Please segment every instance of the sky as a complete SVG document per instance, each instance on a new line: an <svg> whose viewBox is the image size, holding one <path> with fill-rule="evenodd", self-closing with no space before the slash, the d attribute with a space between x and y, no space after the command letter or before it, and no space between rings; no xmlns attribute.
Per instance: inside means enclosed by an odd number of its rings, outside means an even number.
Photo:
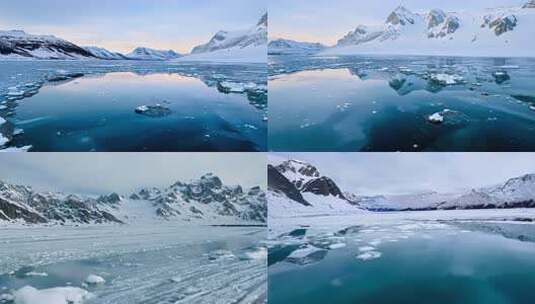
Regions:
<svg viewBox="0 0 535 304"><path fill-rule="evenodd" d="M320 42L329 45L333 45L348 32L354 30L359 24L372 25L383 24L392 11L401 4L412 11L426 11L436 8L440 8L446 11L480 11L490 7L509 6L513 5L520 6L529 0L418 0L383 0L375 1L353 0L316 0L312 1L306 0L269 0L268 8L270 21L269 28L270 39L285 38L299 41Z"/></svg>
<svg viewBox="0 0 535 304"><path fill-rule="evenodd" d="M229 185L240 185L244 187L260 186L266 189L266 155L259 153L29 153L0 153L0 180L14 184L29 185L40 191L47 191L84 194L104 194L115 192L122 194L127 194L144 187L164 187L169 186L178 181L186 182L198 178L207 173L213 173L220 177L223 183Z"/></svg>
<svg viewBox="0 0 535 304"><path fill-rule="evenodd" d="M510 178L521 176L530 173L535 173L535 153L530 153L276 153L270 155L269 163L276 164L288 159L295 159L305 161L316 166L322 175L331 177L343 191L349 191L359 195L385 195L418 193L430 191L445 193L462 191L482 187L495 185L506 181Z"/></svg>
<svg viewBox="0 0 535 304"><path fill-rule="evenodd" d="M142 46L160 49L171 49L184 53L191 51L192 47L207 42L218 30L239 30L253 27L267 10L265 1L260 0L99 0L74 1L70 0L22 0L10 1L0 1L0 30L20 29L33 34L51 34L83 46L95 46L104 47L112 51L127 53L137 47Z"/></svg>

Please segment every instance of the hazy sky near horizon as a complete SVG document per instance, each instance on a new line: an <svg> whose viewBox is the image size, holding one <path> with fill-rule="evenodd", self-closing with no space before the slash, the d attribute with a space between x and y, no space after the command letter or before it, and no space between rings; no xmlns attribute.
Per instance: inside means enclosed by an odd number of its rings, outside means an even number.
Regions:
<svg viewBox="0 0 535 304"><path fill-rule="evenodd" d="M136 47L142 46L160 49L171 49L184 53L189 52L193 46L207 42L218 30L238 30L253 27L267 8L266 2L261 0L132 0L125 1L107 0L89 0L83 1L61 0L18 0L16 1L0 1L0 30L20 29L33 34L51 34L83 46L97 46L104 47L112 51L127 53Z"/></svg>
<svg viewBox="0 0 535 304"><path fill-rule="evenodd" d="M535 173L535 154L531 153L271 153L269 164L277 164L288 159L296 159L308 162L316 166L322 175L333 178L344 191L351 191L358 195L406 194L430 191L446 192L453 192L494 185L515 177L530 173Z"/></svg>
<svg viewBox="0 0 535 304"><path fill-rule="evenodd" d="M114 191L122 194L126 194L143 187L167 187L179 180L185 182L198 178L207 173L213 173L220 177L223 183L229 185L241 185L245 187L260 186L266 189L266 158L264 154L258 153L34 153L0 153L0 180L14 184L29 185L38 190L86 194L102 194Z"/></svg>
<svg viewBox="0 0 535 304"><path fill-rule="evenodd" d="M333 45L348 32L354 30L359 24L374 25L383 23L391 12L400 4L415 12L438 8L448 11L481 11L487 8L503 6L520 6L528 0L447 0L382 0L378 1L346 0L314 0L312 5L308 0L270 0L268 5L270 22L269 27L270 39L283 38L291 39L300 41L319 42L329 45Z"/></svg>

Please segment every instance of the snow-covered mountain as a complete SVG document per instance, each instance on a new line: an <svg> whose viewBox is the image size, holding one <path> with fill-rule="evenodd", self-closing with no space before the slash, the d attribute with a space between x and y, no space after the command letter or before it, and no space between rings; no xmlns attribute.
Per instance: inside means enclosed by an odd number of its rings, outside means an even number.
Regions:
<svg viewBox="0 0 535 304"><path fill-rule="evenodd" d="M96 59L92 53L85 49L65 40L49 35L32 35L19 30L14 30L10 31L0 31L0 59L4 58L11 59L63 59Z"/></svg>
<svg viewBox="0 0 535 304"><path fill-rule="evenodd" d="M267 217L266 196L264 191L259 187L244 189L240 186L225 186L218 177L212 174L206 174L199 179L187 183L183 182L177 182L167 188L146 188L126 196L114 193L97 197L84 195L34 191L31 187L16 185L0 182L0 221L19 221L27 223L81 223L85 224L96 223L132 223L144 221L173 220L214 223L264 223Z"/></svg>
<svg viewBox="0 0 535 304"><path fill-rule="evenodd" d="M328 47L319 43L301 42L285 39L277 39L269 42L268 47L268 53L272 55L289 54L313 54L323 50Z"/></svg>
<svg viewBox="0 0 535 304"><path fill-rule="evenodd" d="M344 191L338 187L334 179L322 176L316 167L308 163L295 160L289 160L276 165L268 165L268 196L270 216L285 216L309 214L343 214L370 211L410 211L433 210L468 209L515 208L535 208L535 174L528 174L520 177L512 178L501 184L489 187L484 187L457 193L440 193L432 191L401 195L360 196L350 191Z"/></svg>
<svg viewBox="0 0 535 304"><path fill-rule="evenodd" d="M143 47L138 47L128 54L126 56L127 58L137 60L157 60L162 61L176 59L182 57L182 55L177 53L172 50L159 50Z"/></svg>
<svg viewBox="0 0 535 304"><path fill-rule="evenodd" d="M267 44L268 40L267 36L268 16L266 12L260 19L256 25L250 29L233 31L219 31L205 44L200 45L193 48L190 55L180 58L184 61L217 61L240 62L267 62Z"/></svg>
<svg viewBox="0 0 535 304"><path fill-rule="evenodd" d="M100 47L90 46L88 47L84 47L84 49L90 53L95 57L100 59L109 60L125 60L129 59L129 58L122 54L117 52L113 52L106 49Z"/></svg>
<svg viewBox="0 0 535 304"><path fill-rule="evenodd" d="M318 169L314 166L308 163L296 160L289 160L276 165L268 165L268 194L269 210L270 216L286 216L296 214L326 214L356 212L361 212L338 186L334 180L326 176L321 175Z"/></svg>
<svg viewBox="0 0 535 304"><path fill-rule="evenodd" d="M367 197L360 197L356 201L361 208L374 211L401 210L429 210L452 209L477 209L500 208L518 208L520 207L531 208L535 207L535 174L528 174L523 176L510 179L503 183L495 186L473 189L467 192L455 193L442 193L432 192L403 195L398 195Z"/></svg>
<svg viewBox="0 0 535 304"><path fill-rule="evenodd" d="M346 55L353 54L391 54L414 55L448 55L471 56L519 56L534 57L533 46L528 37L535 37L535 6L532 0L522 6L514 7L504 7L489 9L482 12L447 12L439 8L426 12L420 12L416 13L402 6L397 7L393 12L388 15L384 24L374 25L359 25L352 31L339 40L336 46L325 50L324 54Z"/></svg>

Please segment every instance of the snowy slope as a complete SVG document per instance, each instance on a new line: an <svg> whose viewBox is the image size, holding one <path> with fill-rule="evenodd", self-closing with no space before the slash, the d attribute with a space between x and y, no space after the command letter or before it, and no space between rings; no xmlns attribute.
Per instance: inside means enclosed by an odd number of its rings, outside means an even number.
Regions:
<svg viewBox="0 0 535 304"><path fill-rule="evenodd" d="M137 60L153 60L162 61L176 59L183 56L171 50L157 50L149 48L143 47L138 47L130 53L126 55L127 58Z"/></svg>
<svg viewBox="0 0 535 304"><path fill-rule="evenodd" d="M319 43L301 42L285 39L275 39L277 40L270 41L268 45L268 54L311 54L316 53L326 48L326 46Z"/></svg>
<svg viewBox="0 0 535 304"><path fill-rule="evenodd" d="M81 59L95 59L94 55L85 49L65 40L49 35L34 35L28 34L23 31L15 30L11 31L0 31L0 59L59 59L66 60Z"/></svg>
<svg viewBox="0 0 535 304"><path fill-rule="evenodd" d="M432 191L399 195L360 196L353 193L343 191L338 187L333 179L321 175L319 170L311 164L296 160L289 160L276 164L268 165L268 199L270 216L278 217L303 215L338 214L357 213L365 211L411 211L434 210L467 209L516 208L535 208L535 174L530 174L510 179L503 183L489 187L484 187L456 193L440 193Z"/></svg>
<svg viewBox="0 0 535 304"><path fill-rule="evenodd" d="M239 186L224 186L219 178L211 174L207 174L198 179L187 183L177 182L168 188L147 188L126 196L114 193L97 197L84 195L34 191L31 187L16 185L0 182L0 221L16 221L35 224L36 223L132 223L158 221L162 220L191 222L238 223L265 222L267 215L265 192L259 187L244 189Z"/></svg>
<svg viewBox="0 0 535 304"><path fill-rule="evenodd" d="M359 25L356 29L340 39L335 47L325 50L323 54L336 55L367 54L439 55L476 56L494 56L531 57L535 55L533 51L534 46L529 38L535 36L535 10L531 1L522 7L505 7L489 9L482 12L446 12L438 8L427 12L415 13L402 6L395 9L387 18L384 24L376 25Z"/></svg>
<svg viewBox="0 0 535 304"><path fill-rule="evenodd" d="M328 177L322 176L316 167L308 163L297 160L290 160L277 164L268 165L268 189L269 217L280 217L304 215L314 215L337 214L357 213L364 212L355 203L348 199L341 189L337 186L335 181Z"/></svg>
<svg viewBox="0 0 535 304"><path fill-rule="evenodd" d="M233 31L220 31L213 36L208 43L194 47L189 55L182 57L179 61L203 61L226 62L267 62L267 14L264 14L256 25L252 29Z"/></svg>
<svg viewBox="0 0 535 304"><path fill-rule="evenodd" d="M106 49L100 47L90 46L88 47L83 47L83 48L94 56L100 59L111 60L124 60L129 59L124 55L122 54L117 52L113 52Z"/></svg>

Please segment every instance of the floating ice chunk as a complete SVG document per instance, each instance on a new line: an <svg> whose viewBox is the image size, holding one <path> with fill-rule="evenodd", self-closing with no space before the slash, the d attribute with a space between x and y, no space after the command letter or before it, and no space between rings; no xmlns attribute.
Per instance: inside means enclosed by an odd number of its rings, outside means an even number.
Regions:
<svg viewBox="0 0 535 304"><path fill-rule="evenodd" d="M431 115L427 117L429 122L439 124L444 122L444 117L441 112L438 112Z"/></svg>
<svg viewBox="0 0 535 304"><path fill-rule="evenodd" d="M33 147L30 145L26 146L20 147L10 147L3 149L0 148L0 153L5 152L27 152ZM0 145L1 146L2 146L1 142Z"/></svg>
<svg viewBox="0 0 535 304"><path fill-rule="evenodd" d="M368 243L373 246L377 246L381 244L382 242L382 240L379 239L373 240Z"/></svg>
<svg viewBox="0 0 535 304"><path fill-rule="evenodd" d="M10 141L10 139L4 136L0 133L0 147L4 146L6 144ZM0 151L4 151L2 150L0 150Z"/></svg>
<svg viewBox="0 0 535 304"><path fill-rule="evenodd" d="M7 122L4 118L0 117L0 126L5 123Z"/></svg>
<svg viewBox="0 0 535 304"><path fill-rule="evenodd" d="M351 107L352 104L350 102L346 102L342 104L336 106L338 110L342 111L342 112L346 110Z"/></svg>
<svg viewBox="0 0 535 304"><path fill-rule="evenodd" d="M5 301L10 302L14 300L14 296L10 294L0 294L0 302L3 301Z"/></svg>
<svg viewBox="0 0 535 304"><path fill-rule="evenodd" d="M327 254L327 250L323 249L310 245L306 245L306 246L296 250L291 253L286 259L288 262L297 264L301 265L305 265L313 263L322 260Z"/></svg>
<svg viewBox="0 0 535 304"><path fill-rule="evenodd" d="M32 272L28 272L24 275L28 277L33 276L42 277L46 277L49 275L45 272L38 272L30 271Z"/></svg>
<svg viewBox="0 0 535 304"><path fill-rule="evenodd" d="M0 110L4 110L7 109L7 106L3 105L0 105Z"/></svg>
<svg viewBox="0 0 535 304"><path fill-rule="evenodd" d="M535 111L535 106L530 106L529 109L533 111Z"/></svg>
<svg viewBox="0 0 535 304"><path fill-rule="evenodd" d="M86 283L92 285L104 284L106 282L105 279L97 275L91 274L83 281Z"/></svg>
<svg viewBox="0 0 535 304"><path fill-rule="evenodd" d="M16 128L15 130L14 128L13 135L14 136L20 135L24 133L24 130L20 128Z"/></svg>
<svg viewBox="0 0 535 304"><path fill-rule="evenodd" d="M224 81L218 83L218 89L223 92L228 93L244 93L246 89L245 85L241 83L237 83Z"/></svg>
<svg viewBox="0 0 535 304"><path fill-rule="evenodd" d="M368 251L357 255L357 259L364 261L366 261L380 258L382 255L382 253L381 252L373 251Z"/></svg>
<svg viewBox="0 0 535 304"><path fill-rule="evenodd" d="M268 252L267 248L265 247L259 247L255 250L246 252L245 255L248 259L255 260L264 260L267 258Z"/></svg>
<svg viewBox="0 0 535 304"><path fill-rule="evenodd" d="M135 112L139 114L151 117L163 117L171 114L172 112L170 109L160 104L155 104L157 105L144 105L140 106L135 109Z"/></svg>
<svg viewBox="0 0 535 304"><path fill-rule="evenodd" d="M81 304L93 297L92 294L83 289L74 287L59 287L39 290L30 286L26 286L14 292L13 297L13 303L18 304Z"/></svg>
<svg viewBox="0 0 535 304"><path fill-rule="evenodd" d="M363 247L359 247L358 249L360 252L364 252L375 251L376 248L371 246L361 246Z"/></svg>
<svg viewBox="0 0 535 304"><path fill-rule="evenodd" d="M170 281L175 283L179 283L183 280L182 279L180 276L176 276L172 278L171 277Z"/></svg>
<svg viewBox="0 0 535 304"><path fill-rule="evenodd" d="M450 85L461 84L464 80L463 76L446 74L442 73L443 74L435 74L430 76L431 80L432 80L444 85Z"/></svg>
<svg viewBox="0 0 535 304"><path fill-rule="evenodd" d="M330 245L329 244L329 249L338 249L346 247L346 244L344 243L335 243Z"/></svg>

